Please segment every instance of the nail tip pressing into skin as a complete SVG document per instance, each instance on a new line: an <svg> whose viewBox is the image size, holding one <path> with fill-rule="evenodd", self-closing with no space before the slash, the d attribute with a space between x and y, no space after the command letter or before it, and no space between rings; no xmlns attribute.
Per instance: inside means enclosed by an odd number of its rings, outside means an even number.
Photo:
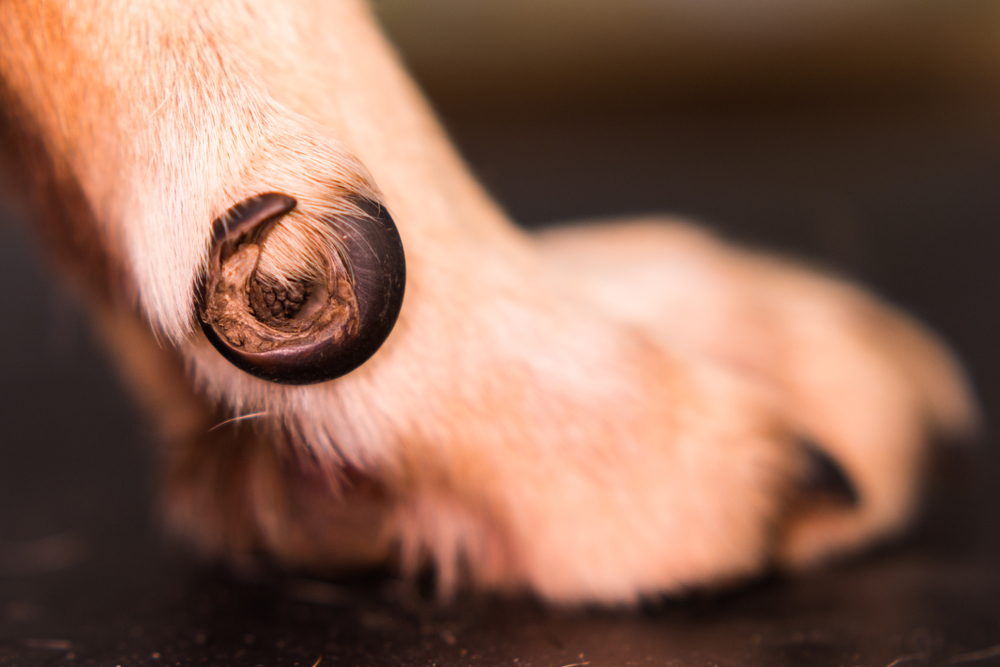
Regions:
<svg viewBox="0 0 1000 667"><path fill-rule="evenodd" d="M280 193L264 193L249 198L233 206L223 215L213 221L211 242L213 246L231 240L240 235L248 233L252 228L286 214L295 208L297 201L290 196Z"/></svg>
<svg viewBox="0 0 1000 667"><path fill-rule="evenodd" d="M263 244L274 223L297 205L293 198L279 193L265 193L238 203L213 223L212 248L208 271L198 285L197 308L204 335L231 364L261 379L288 384L313 384L343 376L367 361L384 343L395 324L401 307L405 285L405 258L399 234L388 211L377 202L360 198L354 202L367 217L357 224L338 226L333 218L324 222L345 230L343 256L329 257L325 283L310 286L317 302L309 314L297 319L298 301L290 306L291 317L271 303L275 294L259 294L263 289L255 278L258 252L246 249L254 243Z"/></svg>

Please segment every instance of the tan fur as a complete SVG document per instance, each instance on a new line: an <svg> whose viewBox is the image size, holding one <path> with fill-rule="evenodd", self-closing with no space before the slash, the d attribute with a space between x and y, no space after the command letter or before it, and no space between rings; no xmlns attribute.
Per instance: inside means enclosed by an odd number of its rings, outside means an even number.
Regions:
<svg viewBox="0 0 1000 667"><path fill-rule="evenodd" d="M772 563L801 568L902 529L914 510L928 433L969 429L976 420L960 369L928 332L857 289L787 263L736 250L689 227L657 220L528 234L512 226L468 174L359 1L238 2L229 0L128 3L123 0L10 0L0 4L0 73L19 130L39 137L31 153L44 152L45 177L79 190L93 215L73 223L92 226L109 263L120 265L128 283L120 290L91 275L100 319L133 382L159 416L166 437L166 516L208 555L241 558L265 551L289 566L317 569L392 560L408 571L433 563L445 592L463 584L505 591L530 590L552 601L630 602L645 594L719 584L757 574ZM314 221L349 207L352 194L376 198L393 213L406 250L408 280L402 314L389 340L369 362L342 379L303 388L265 383L232 367L196 331L193 289L206 264L212 221L239 200L266 191L287 192L300 203L268 240L261 261L275 282L307 275L326 242ZM846 470L862 497L859 508L802 509L795 492L805 462L796 438L809 436ZM240 414L257 416L215 427Z"/></svg>

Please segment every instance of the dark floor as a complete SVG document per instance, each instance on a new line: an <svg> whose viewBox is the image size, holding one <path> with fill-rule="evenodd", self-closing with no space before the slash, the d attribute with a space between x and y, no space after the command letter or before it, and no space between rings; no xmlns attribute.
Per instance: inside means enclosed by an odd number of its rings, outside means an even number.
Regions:
<svg viewBox="0 0 1000 667"><path fill-rule="evenodd" d="M0 284L8 285L0 351L0 419L5 425L0 453L0 665L509 665L513 666L628 665L1000 665L1000 492L993 480L1000 470L992 434L965 458L972 463L934 488L923 522L908 539L855 561L800 579L768 579L723 596L664 601L638 611L551 611L529 601L464 600L443 609L390 579L330 584L265 574L255 583L240 583L224 573L204 570L160 544L153 511L155 475L151 439L68 296L41 277L35 254L16 225L0 226ZM1000 243L1000 133L991 126L1000 105L942 100L811 99L770 102L737 97L584 111L444 107L450 129L477 170L514 216L528 224L577 217L658 211L697 217L734 238L805 257L865 282L934 325L968 363L990 423L1000 417Z"/></svg>

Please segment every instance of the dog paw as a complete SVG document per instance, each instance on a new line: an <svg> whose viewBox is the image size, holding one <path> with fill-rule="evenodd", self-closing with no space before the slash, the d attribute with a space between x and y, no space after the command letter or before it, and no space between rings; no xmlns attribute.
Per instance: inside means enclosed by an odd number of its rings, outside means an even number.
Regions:
<svg viewBox="0 0 1000 667"><path fill-rule="evenodd" d="M465 584L491 590L530 590L550 600L619 602L749 577L773 565L803 568L899 532L914 515L930 434L973 428L976 414L960 369L941 345L918 324L856 288L786 262L736 249L688 226L645 223L554 230L535 236L507 233L484 239L463 230L444 237L418 231L404 205L400 230L406 250L407 292L395 330L371 359L344 377L309 385L278 384L240 371L201 338L182 348L210 414L251 415L255 446L189 446L172 469L172 522L211 553L268 553L289 566L323 570L344 563L389 561L410 572L434 566L443 594ZM300 202L256 250L282 276L303 259L301 239L332 206L329 192L299 193L290 175L280 189ZM290 243L290 251L276 252L273 243Z"/></svg>
<svg viewBox="0 0 1000 667"><path fill-rule="evenodd" d="M278 385L240 373L202 341L187 350L210 400L252 420L254 446L191 446L172 468L173 523L213 554L266 552L288 566L324 570L344 564L391 562L408 573L432 566L445 596L464 585L486 590L531 591L550 601L618 603L745 579L771 567L804 568L901 531L914 514L930 435L972 429L976 411L959 367L941 345L918 324L850 285L778 260L734 249L701 232L679 225L640 223L550 231L503 248L470 246L433 262L419 250L408 252L408 299L386 347L356 371L331 382L305 386Z"/></svg>
<svg viewBox="0 0 1000 667"><path fill-rule="evenodd" d="M788 262L734 248L687 225L646 222L550 231L543 236L543 244L561 269L573 272L608 311L655 334L665 344L723 365L767 391L784 422L809 445L799 494L789 502L780 524L774 557L781 566L804 568L899 532L914 516L931 440L936 436L964 438L975 432L978 419L974 400L961 368L945 348L925 327L856 287Z"/></svg>

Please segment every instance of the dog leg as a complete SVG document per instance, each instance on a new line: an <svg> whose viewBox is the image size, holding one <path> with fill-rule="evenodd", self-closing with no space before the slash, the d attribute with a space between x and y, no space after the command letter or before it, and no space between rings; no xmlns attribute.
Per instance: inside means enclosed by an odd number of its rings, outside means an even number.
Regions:
<svg viewBox="0 0 1000 667"><path fill-rule="evenodd" d="M967 393L951 359L919 328L850 287L787 265L726 248L694 233L661 226L555 232L537 238L512 226L467 173L360 2L177 2L165 5L111 1L86 3L0 3L0 75L24 141L22 150L55 200L83 203L59 210L61 240L85 239L110 271L84 273L111 310L109 330L124 331L145 320L190 379L190 391L158 388L156 353L125 354L146 392L181 442L170 453L169 517L209 553L268 551L290 566L314 568L395 559L408 571L432 563L445 592L464 582L483 589L530 590L554 602L629 602L647 594L716 584L754 575L774 562L802 566L896 530L911 515L927 426L959 427L971 419ZM370 209L392 212L406 255L406 293L395 329L370 360L344 377L312 385L280 385L246 373L226 361L201 333L199 288L207 283L216 221L238 202L263 193L283 193L289 200L266 237L232 253L257 267L275 287L312 277L331 252L323 221L334 217L355 232L373 225ZM799 489L813 459L799 438L810 437L857 489L858 507L824 513L800 510ZM209 430L231 416L244 419Z"/></svg>

